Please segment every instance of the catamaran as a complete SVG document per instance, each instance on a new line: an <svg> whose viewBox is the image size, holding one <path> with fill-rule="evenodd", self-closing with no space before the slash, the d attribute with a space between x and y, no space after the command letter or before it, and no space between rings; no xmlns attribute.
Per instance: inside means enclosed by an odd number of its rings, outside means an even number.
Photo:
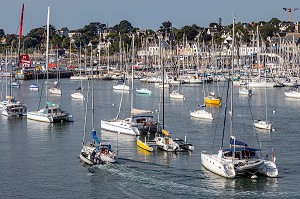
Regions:
<svg viewBox="0 0 300 199"><path fill-rule="evenodd" d="M223 141L220 149L217 154L215 154L204 151L201 154L201 162L204 167L212 172L224 177L229 178L234 178L241 174L252 174L254 177L256 173L260 173L265 175L269 177L278 177L278 171L275 162L275 158L273 155L272 160L266 160L259 156L257 152L261 149L251 148L245 143L236 139L236 136L232 135L232 129L230 129L230 144L228 148L223 148ZM230 120L232 123L233 107L233 82L231 79L228 83L228 89L231 88L231 93ZM233 22L233 53L234 51L234 20ZM232 55L232 65L234 62L234 55ZM225 135L223 128L223 139ZM225 116L224 122L226 118L226 111Z"/></svg>

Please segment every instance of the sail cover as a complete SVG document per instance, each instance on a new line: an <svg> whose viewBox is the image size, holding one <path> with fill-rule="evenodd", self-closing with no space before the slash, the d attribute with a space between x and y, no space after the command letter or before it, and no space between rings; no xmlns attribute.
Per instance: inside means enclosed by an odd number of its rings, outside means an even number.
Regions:
<svg viewBox="0 0 300 199"><path fill-rule="evenodd" d="M96 131L94 130L92 130L91 135L92 133L92 137L96 144L100 144L100 142L96 134Z"/></svg>
<svg viewBox="0 0 300 199"><path fill-rule="evenodd" d="M232 136L231 138L230 136L230 144L232 145L245 146L249 146L247 144L241 141L234 139L236 138Z"/></svg>

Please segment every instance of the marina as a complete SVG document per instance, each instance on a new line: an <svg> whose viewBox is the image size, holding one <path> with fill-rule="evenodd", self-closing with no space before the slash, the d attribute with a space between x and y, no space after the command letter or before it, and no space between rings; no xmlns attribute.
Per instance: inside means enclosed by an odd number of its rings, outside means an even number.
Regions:
<svg viewBox="0 0 300 199"><path fill-rule="evenodd" d="M222 25L222 18L206 27L200 27L195 24L178 29L169 21L164 21L157 31L135 27L126 19L113 26L94 21L80 29L69 30L67 26L57 30L50 19L50 5L47 14L47 24L23 34L24 3L23 2L17 34L5 34L4 30L0 29L0 109L0 150L2 154L0 169L0 198L175 198L300 198L299 181L300 152L299 148L300 136L300 97L298 88L300 80L299 44L300 40L299 22L292 22L292 13L300 8L282 8L289 16L288 22L273 18L269 21L241 23L233 16L231 25ZM57 21L57 10L53 14L53 21Z"/></svg>
<svg viewBox="0 0 300 199"><path fill-rule="evenodd" d="M214 135L217 128L220 133L223 125L221 121L224 115L225 101L222 101L222 105L209 107L214 116L214 120L206 120L190 117L189 112L197 107L199 99L203 99L202 86L183 85L186 100L170 100L169 96L165 95L165 121L173 139L186 137L195 148L193 152L188 151L177 153L156 150L149 152L138 147L135 136L115 133L100 129L100 120L115 117L122 92L116 92L112 88L116 81L95 81L95 126L100 142L109 142L118 153L118 163L109 165L89 166L82 164L79 157L84 123L85 101L72 99L70 95L74 90L75 86L72 79L61 79L61 83L63 94L59 96L51 96L51 101L61 101L63 108L67 111L72 111L74 122L70 123L44 123L28 120L24 117L0 117L1 132L0 137L1 143L0 148L2 152L6 154L2 159L0 173L2 177L1 187L7 187L2 190L2 196L7 197L40 198L59 197L68 198L70 191L79 198L87 194L96 198L100 189L102 194L109 194L114 198L124 197L133 198L138 198L146 195L150 196L180 198L184 197L195 198L256 198L262 195L266 198L295 198L300 197L297 181L300 174L298 170L300 156L299 149L299 100L295 98L287 98L284 94L286 88L268 88L269 109L271 113L268 118L274 125L275 131L270 131L255 129L249 112L246 112L248 101L252 109L253 117L264 116L265 112L265 106L264 102L265 88L253 88L253 95L249 97L238 94L238 87L234 87L235 111L235 119L233 123L235 130L251 146L261 147L264 157L271 159L273 147L276 157L276 162L279 173L278 178L270 178L259 175L257 179L252 179L248 176L232 179L223 178L205 169L201 164L200 155L202 151L219 150L218 145L221 141L219 132L213 145ZM152 96L133 95L137 106L146 108L154 111L159 109L161 89L152 84L148 84L148 88L152 91ZM20 81L20 87L18 93L22 93L23 98L29 110L34 110L39 99L39 92L29 92L29 87L35 80ZM211 91L219 87L222 92L226 87L226 82L206 84ZM125 92L123 104L130 104L130 94ZM120 115L127 114L130 110L130 106L123 106ZM86 94L88 80L83 80L83 87ZM139 87L144 85L136 79L134 84ZM173 88L165 90L166 93L171 92ZM30 189L25 184L31 184ZM91 128L86 131L90 134ZM224 141L229 144L229 139ZM90 115L87 121L91 121ZM221 95L223 100L225 96Z"/></svg>

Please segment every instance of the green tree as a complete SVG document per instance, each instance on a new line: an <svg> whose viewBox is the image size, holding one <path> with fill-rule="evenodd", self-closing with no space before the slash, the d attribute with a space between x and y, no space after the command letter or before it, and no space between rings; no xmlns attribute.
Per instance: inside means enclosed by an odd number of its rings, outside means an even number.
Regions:
<svg viewBox="0 0 300 199"><path fill-rule="evenodd" d="M113 29L114 30L117 32L120 32L122 34L130 33L133 28L133 27L130 22L126 20L122 20L121 22L120 20L120 23L114 26Z"/></svg>
<svg viewBox="0 0 300 199"><path fill-rule="evenodd" d="M5 33L3 29L0 29L0 38L3 38L5 35Z"/></svg>

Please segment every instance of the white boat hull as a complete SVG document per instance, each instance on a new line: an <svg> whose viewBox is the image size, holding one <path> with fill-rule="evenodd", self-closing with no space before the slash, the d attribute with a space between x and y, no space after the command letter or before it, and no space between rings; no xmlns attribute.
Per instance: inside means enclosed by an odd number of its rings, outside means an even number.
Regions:
<svg viewBox="0 0 300 199"><path fill-rule="evenodd" d="M131 124L128 123L123 120L113 120L111 121L101 120L101 129L113 132L119 133L136 136L141 134L140 133L139 131L136 127L132 127Z"/></svg>
<svg viewBox="0 0 300 199"><path fill-rule="evenodd" d="M254 126L257 128L269 130L272 130L273 128L272 124L268 122L259 120L254 122Z"/></svg>
<svg viewBox="0 0 300 199"><path fill-rule="evenodd" d="M44 114L38 112L40 111L35 111L31 112L28 112L27 115L27 119L38 121L43 122L51 123L54 121L50 118L52 117L48 117Z"/></svg>
<svg viewBox="0 0 300 199"><path fill-rule="evenodd" d="M182 94L172 94L171 92L170 97L170 98L177 99L184 99L184 95Z"/></svg>
<svg viewBox="0 0 300 199"><path fill-rule="evenodd" d="M179 145L175 142L173 140L171 137L156 137L155 140L158 147L160 149L164 151L171 152L179 151L180 149Z"/></svg>
<svg viewBox="0 0 300 199"><path fill-rule="evenodd" d="M230 162L232 161L228 161L221 158L216 155L212 155L205 152L202 152L201 155L201 162L204 167L210 171L218 175L222 176L226 178L233 178L237 175L236 174L233 163Z"/></svg>
<svg viewBox="0 0 300 199"><path fill-rule="evenodd" d="M49 93L53 94L60 95L62 94L61 89L55 88L49 88Z"/></svg>
<svg viewBox="0 0 300 199"><path fill-rule="evenodd" d="M72 92L71 97L75 99L80 99L84 100L84 95L82 93L76 92L77 93L73 93Z"/></svg>
<svg viewBox="0 0 300 199"><path fill-rule="evenodd" d="M114 85L113 88L115 90L122 90L129 91L130 89L128 85Z"/></svg>
<svg viewBox="0 0 300 199"><path fill-rule="evenodd" d="M209 119L213 119L212 113L210 113L204 110L196 110L194 111L190 111L190 116L197 118Z"/></svg>
<svg viewBox="0 0 300 199"><path fill-rule="evenodd" d="M284 93L286 97L295 98L300 98L300 92L296 91L287 91Z"/></svg>
<svg viewBox="0 0 300 199"><path fill-rule="evenodd" d="M278 171L277 167L275 163L271 161L264 160L264 164L258 169L258 172L269 177L274 178L278 177Z"/></svg>
<svg viewBox="0 0 300 199"><path fill-rule="evenodd" d="M270 82L249 82L248 85L249 87L254 88L263 88L267 87L269 88L274 87L274 84L276 83Z"/></svg>
<svg viewBox="0 0 300 199"><path fill-rule="evenodd" d="M86 80L90 77L86 76L71 76L70 79L73 80Z"/></svg>

